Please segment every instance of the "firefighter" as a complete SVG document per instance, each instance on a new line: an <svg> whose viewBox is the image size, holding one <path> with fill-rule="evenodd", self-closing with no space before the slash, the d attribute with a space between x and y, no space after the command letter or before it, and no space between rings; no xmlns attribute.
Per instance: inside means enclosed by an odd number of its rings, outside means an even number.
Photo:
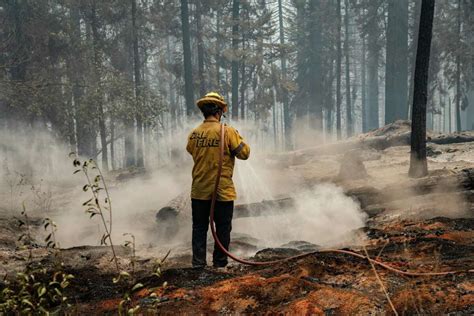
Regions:
<svg viewBox="0 0 474 316"><path fill-rule="evenodd" d="M206 247L211 201L218 171L220 138L220 119L227 110L227 105L222 96L212 91L197 101L197 105L205 118L203 122L190 133L186 149L192 155L193 161L191 199L192 203L192 248L193 252L192 265L197 268L202 268L206 266ZM215 207L215 223L218 238L226 249L229 249L234 203L236 193L232 177L236 158L244 160L248 159L250 152L250 148L239 134L236 129L226 125L225 130L224 153L221 178L217 192L217 199ZM225 268L228 262L228 258L215 243L213 255L213 267L218 268Z"/></svg>

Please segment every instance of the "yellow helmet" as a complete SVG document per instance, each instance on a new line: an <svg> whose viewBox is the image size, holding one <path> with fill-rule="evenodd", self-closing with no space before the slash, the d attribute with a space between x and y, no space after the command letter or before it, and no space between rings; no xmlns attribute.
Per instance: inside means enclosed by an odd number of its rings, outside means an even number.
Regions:
<svg viewBox="0 0 474 316"><path fill-rule="evenodd" d="M214 104L218 106L222 109L224 113L227 112L227 104L224 99L219 93L215 92L209 92L203 97L197 101L197 106L200 108L205 104L209 103Z"/></svg>

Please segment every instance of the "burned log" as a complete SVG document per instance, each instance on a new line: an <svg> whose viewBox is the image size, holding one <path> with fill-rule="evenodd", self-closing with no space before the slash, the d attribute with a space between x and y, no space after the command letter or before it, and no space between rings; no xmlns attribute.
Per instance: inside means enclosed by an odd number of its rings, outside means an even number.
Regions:
<svg viewBox="0 0 474 316"><path fill-rule="evenodd" d="M303 164L309 161L312 157L328 155L340 155L357 149L368 150L366 149L380 150L384 150L391 147L406 146L410 145L411 131L401 131L397 133L392 131L386 135L381 135L376 130L347 140L310 148L303 149L272 156L271 160L279 162L289 162L290 165L296 165ZM426 142L440 145L445 145L469 142L474 142L474 131L465 131L455 133L438 135L430 134ZM383 128L388 129L389 125Z"/></svg>
<svg viewBox="0 0 474 316"><path fill-rule="evenodd" d="M419 196L428 195L438 196L444 194L453 195L458 195L465 198L469 201L473 199L472 191L474 190L474 168L470 168L451 175L434 175L420 179L407 179L406 182L389 185L383 188L379 189L369 186L364 186L346 190L344 193L360 203L361 208L369 217L373 217L388 209L395 209L398 202ZM170 235L181 222L191 220L191 207L190 203L189 192L185 192L172 200L157 212L156 219L159 225L164 228ZM254 203L236 205L234 209L234 218L269 216L290 212L296 209L295 206L296 200L291 197L287 197L274 200L266 200Z"/></svg>

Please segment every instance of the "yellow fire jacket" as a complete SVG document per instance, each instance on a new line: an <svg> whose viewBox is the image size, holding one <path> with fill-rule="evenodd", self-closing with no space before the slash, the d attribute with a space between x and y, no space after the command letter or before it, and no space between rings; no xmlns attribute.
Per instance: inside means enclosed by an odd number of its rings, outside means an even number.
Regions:
<svg viewBox="0 0 474 316"><path fill-rule="evenodd" d="M193 179L191 193L191 198L202 200L211 200L217 175L219 159L220 131L220 124L216 118L207 119L190 133L186 149L192 155L194 163L192 174ZM225 126L225 134L224 155L222 173L217 194L217 200L222 201L231 201L236 199L236 193L233 181L232 179L235 161L235 157L244 160L248 159L250 152L250 147L242 141L244 140L235 129L229 126Z"/></svg>

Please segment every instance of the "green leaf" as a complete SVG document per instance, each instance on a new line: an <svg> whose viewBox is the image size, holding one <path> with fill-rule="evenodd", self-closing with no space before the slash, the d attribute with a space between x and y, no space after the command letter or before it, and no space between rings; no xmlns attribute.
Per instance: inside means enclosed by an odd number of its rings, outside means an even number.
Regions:
<svg viewBox="0 0 474 316"><path fill-rule="evenodd" d="M87 184L83 186L83 191L86 192L90 186L88 185L90 184Z"/></svg>
<svg viewBox="0 0 474 316"><path fill-rule="evenodd" d="M134 315L140 308L140 306L138 305L136 306L135 307L128 310L128 315Z"/></svg>
<svg viewBox="0 0 474 316"><path fill-rule="evenodd" d="M45 287L43 286L39 288L38 289L38 297L42 297L45 293L46 294L47 291Z"/></svg>
<svg viewBox="0 0 474 316"><path fill-rule="evenodd" d="M134 285L131 291L133 292L144 287L145 286L141 283L138 283Z"/></svg>
<svg viewBox="0 0 474 316"><path fill-rule="evenodd" d="M22 304L29 305L27 306L34 307L34 306L28 299L24 299L20 302L22 302Z"/></svg>
<svg viewBox="0 0 474 316"><path fill-rule="evenodd" d="M72 173L75 174L76 174L80 172L82 170L79 169L77 170L76 170Z"/></svg>
<svg viewBox="0 0 474 316"><path fill-rule="evenodd" d="M92 198L88 200L81 205L85 206L93 200L93 198Z"/></svg>

